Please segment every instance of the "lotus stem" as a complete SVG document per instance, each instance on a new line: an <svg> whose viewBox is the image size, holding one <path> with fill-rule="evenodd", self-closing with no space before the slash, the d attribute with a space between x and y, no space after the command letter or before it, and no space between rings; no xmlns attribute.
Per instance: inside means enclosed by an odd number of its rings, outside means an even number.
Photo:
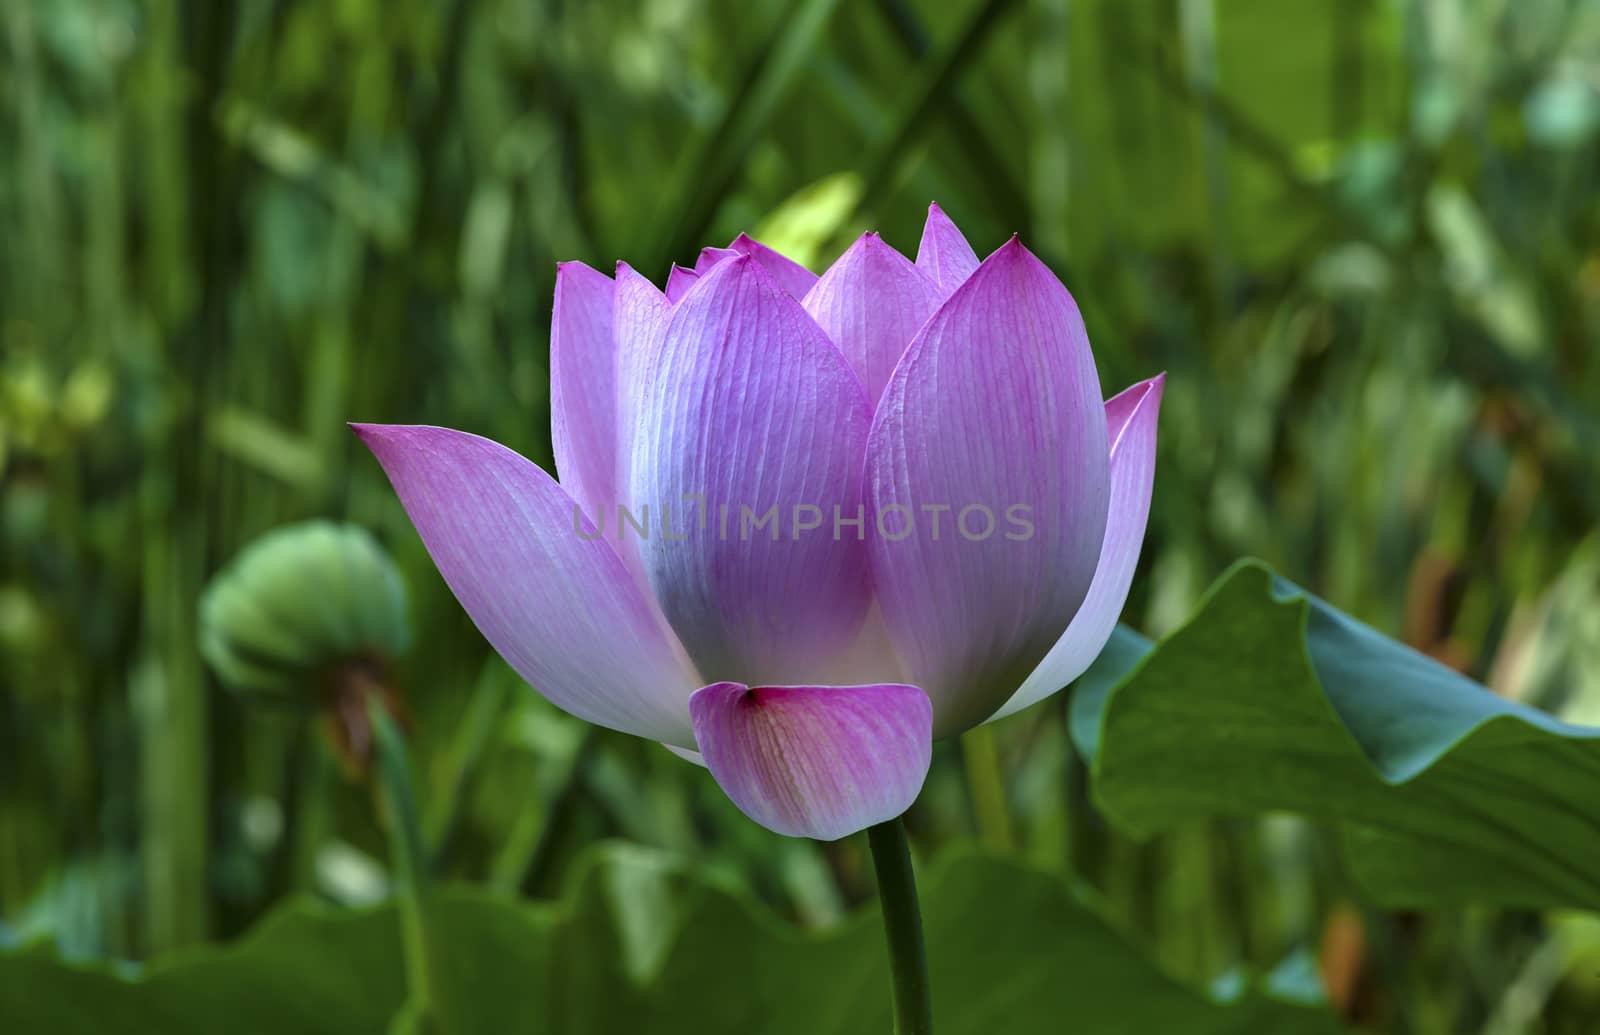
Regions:
<svg viewBox="0 0 1600 1035"><path fill-rule="evenodd" d="M909 846L902 818L897 818L868 828L868 835L877 878L889 953L894 999L895 1035L930 1035L932 1028L931 990L928 979L924 938Z"/></svg>
<svg viewBox="0 0 1600 1035"><path fill-rule="evenodd" d="M1012 850L1014 842L999 755L992 729L986 724L969 729L961 738L961 746L969 788L973 801L981 843L991 852L1008 855Z"/></svg>
<svg viewBox="0 0 1600 1035"><path fill-rule="evenodd" d="M426 897L427 855L422 834L405 741L395 720L379 695L368 695L366 704L373 735L375 785L390 843L390 861L400 922L408 997L404 1009L411 1026L400 1029L421 1032L440 1031L433 965L427 922Z"/></svg>

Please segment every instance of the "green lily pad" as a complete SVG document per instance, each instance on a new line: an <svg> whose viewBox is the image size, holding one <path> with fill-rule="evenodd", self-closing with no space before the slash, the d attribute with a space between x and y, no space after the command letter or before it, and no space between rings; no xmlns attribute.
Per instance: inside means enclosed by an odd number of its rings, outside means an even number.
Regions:
<svg viewBox="0 0 1600 1035"><path fill-rule="evenodd" d="M463 888L440 893L430 907L444 1032L611 1034L622 1031L847 1035L891 1029L885 951L877 915L863 914L824 934L803 933L693 873L683 863L636 847L608 846L598 851L562 902L529 904ZM1327 1012L1245 988L1224 1001L1187 988L1160 972L1054 875L965 853L947 857L926 874L924 902L936 1015L943 1033L1092 1031L1100 1035L1176 1031L1238 1035L1337 1031ZM396 916L390 907L356 912L300 903L284 908L236 944L201 949L156 963L134 980L101 966L72 966L33 950L0 957L0 1013L11 1030L69 1035L126 1032L336 1035L384 1031L404 995Z"/></svg>
<svg viewBox="0 0 1600 1035"><path fill-rule="evenodd" d="M1074 739L1092 760L1095 798L1114 822L1135 836L1147 836L1204 815L1247 816L1281 809L1338 823L1354 876L1380 903L1396 905L1600 906L1600 729L1576 726L1507 699L1360 623L1254 562L1243 562L1221 578L1185 625L1154 646L1126 631L1085 679L1073 705Z"/></svg>

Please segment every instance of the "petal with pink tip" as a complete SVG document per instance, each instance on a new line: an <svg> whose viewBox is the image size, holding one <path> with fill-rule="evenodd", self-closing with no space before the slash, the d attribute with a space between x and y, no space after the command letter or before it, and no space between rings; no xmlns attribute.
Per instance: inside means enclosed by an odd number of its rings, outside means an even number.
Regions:
<svg viewBox="0 0 1600 1035"><path fill-rule="evenodd" d="M1087 595L1104 534L1109 487L1107 426L1092 355L1076 304L1055 276L1014 239L981 264L919 332L883 392L870 434L866 469L874 524L869 542L874 582L885 623L910 680L928 691L934 702L936 731L940 736L969 727L993 713L1043 658Z"/></svg>
<svg viewBox="0 0 1600 1035"><path fill-rule="evenodd" d="M906 685L753 687L721 682L696 691L689 701L696 738L707 768L732 801L752 820L780 834L831 841L902 815L914 801L926 777L931 757L932 712L928 697L918 687Z"/></svg>
<svg viewBox="0 0 1600 1035"><path fill-rule="evenodd" d="M781 253L742 233L730 244L729 249L740 254L748 255L756 259L781 287L797 300L803 298L819 279L817 275Z"/></svg>
<svg viewBox="0 0 1600 1035"><path fill-rule="evenodd" d="M617 351L617 423L618 459L616 483L619 494L628 484L627 467L644 371L658 350L672 306L666 296L646 278L622 261L617 264L613 325ZM607 501L628 504L629 499Z"/></svg>
<svg viewBox="0 0 1600 1035"><path fill-rule="evenodd" d="M641 584L647 586L635 541L618 534L622 524L621 506L634 511L633 501L626 497L630 474L631 446L635 436L643 373L659 349L671 307L665 294L624 262L617 263L613 325L617 346L616 465L615 483L617 498L609 500L604 518L596 520L617 553L637 576Z"/></svg>
<svg viewBox="0 0 1600 1035"><path fill-rule="evenodd" d="M784 293L753 258L743 256L715 265L672 312L656 360L644 374L630 457L629 499L651 508L652 535L637 542L643 566L662 609L707 677L778 683L802 681L854 641L866 614L870 596L865 545L855 535L831 536L833 507L853 519L862 505L860 475L870 411L861 385L839 352L793 298Z"/></svg>
<svg viewBox="0 0 1600 1035"><path fill-rule="evenodd" d="M729 248L704 247L699 254L694 269L697 274L703 275L718 263L727 258L735 257L741 253Z"/></svg>
<svg viewBox="0 0 1600 1035"><path fill-rule="evenodd" d="M943 297L947 297L979 267L978 257L961 232L937 204L930 204L915 263L939 286Z"/></svg>
<svg viewBox="0 0 1600 1035"><path fill-rule="evenodd" d="M1090 589L1077 614L1042 662L993 718L1003 718L1050 696L1085 672L1108 641L1128 596L1145 533L1152 494L1156 455L1157 421L1165 378L1164 374L1125 389L1105 405L1111 442L1110 463L1111 491L1108 518L1101 553Z"/></svg>
<svg viewBox="0 0 1600 1035"><path fill-rule="evenodd" d="M599 725L685 747L694 747L687 705L689 695L702 683L663 619L607 542L594 537L593 525L577 528L573 500L545 472L510 449L475 435L436 427L357 424L352 428L379 460L442 576L486 639L517 672L560 709Z"/></svg>
<svg viewBox="0 0 1600 1035"><path fill-rule="evenodd" d="M865 386L869 399L876 402L893 369L913 337L944 298L931 279L875 233L864 234L825 273L805 297L802 304L843 353Z"/></svg>
<svg viewBox="0 0 1600 1035"><path fill-rule="evenodd" d="M593 520L599 520L599 506L613 503L616 489L616 351L613 330L614 283L610 278L580 262L564 262L558 268L553 307L550 349L552 438L556 466L562 486Z"/></svg>
<svg viewBox="0 0 1600 1035"><path fill-rule="evenodd" d="M699 278L700 274L693 270L674 264L669 274L665 289L665 295L670 303L676 304L688 290Z"/></svg>

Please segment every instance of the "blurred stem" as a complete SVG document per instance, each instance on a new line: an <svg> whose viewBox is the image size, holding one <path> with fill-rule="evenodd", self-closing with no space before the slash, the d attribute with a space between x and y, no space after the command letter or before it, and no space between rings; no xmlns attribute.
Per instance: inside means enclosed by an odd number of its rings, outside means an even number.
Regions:
<svg viewBox="0 0 1600 1035"><path fill-rule="evenodd" d="M985 848L997 853L1008 854L1015 848L998 752L992 728L987 725L980 725L967 731L961 738L962 753L977 820L980 839Z"/></svg>
<svg viewBox="0 0 1600 1035"><path fill-rule="evenodd" d="M502 663L492 655L482 668L465 715L458 727L447 757L446 774L428 808L427 844L432 846L433 870L440 871L448 858L459 822L462 807L473 785L505 707L509 686Z"/></svg>
<svg viewBox="0 0 1600 1035"><path fill-rule="evenodd" d="M1546 1006L1567 972L1567 948L1559 934L1550 934L1533 952L1508 986L1501 992L1498 1004L1483 1029L1484 1035L1510 1035L1531 1030L1545 1011Z"/></svg>
<svg viewBox="0 0 1600 1035"><path fill-rule="evenodd" d="M962 152L976 170L991 184L990 200L1008 225L1021 226L1030 224L1029 204L1025 190L1011 175L1009 162L1005 159L1008 149L997 145L988 126L974 111L973 106L959 84L954 84L942 115L948 118L958 137L969 144ZM932 43L913 6L906 0L878 0L877 6L900 43L913 59L921 61L932 51Z"/></svg>
<svg viewBox="0 0 1600 1035"><path fill-rule="evenodd" d="M143 550L146 627L142 657L133 676L140 717L140 794L143 823L141 854L145 900L147 951L154 955L203 940L209 930L209 809L210 761L208 749L209 705L195 650L192 623L195 555L176 544L194 541L192 525L190 539L150 537ZM141 503L146 516L158 514L165 505L170 482L160 475L148 475Z"/></svg>
<svg viewBox="0 0 1600 1035"><path fill-rule="evenodd" d="M1169 945L1169 963L1177 973L1188 975L1198 982L1205 982L1215 977L1220 967L1218 961L1227 955L1218 928L1224 918L1219 917L1217 908L1221 895L1214 872L1215 843L1218 834L1210 824L1202 823L1172 831L1163 845L1165 876L1159 896L1165 899L1161 915L1173 923L1175 929L1163 941Z"/></svg>
<svg viewBox="0 0 1600 1035"><path fill-rule="evenodd" d="M272 884L279 894L316 888L316 858L326 827L325 775L327 767L326 750L320 737L314 736L309 722L296 722L283 760L282 793L285 815L284 835L275 865Z"/></svg>
<svg viewBox="0 0 1600 1035"><path fill-rule="evenodd" d="M1066 258L1071 244L1068 225L1072 156L1069 100L1070 54L1068 33L1070 0L1031 0L1028 12L1028 92L1041 119L1030 143L1028 197L1030 203L1032 238L1045 254Z"/></svg>
<svg viewBox="0 0 1600 1035"><path fill-rule="evenodd" d="M375 786L390 844L390 860L401 927L408 996L404 1009L404 1021L393 1030L431 1033L440 1031L434 969L427 924L426 895L427 862L405 741L394 719L378 695L369 695L366 704L374 738Z"/></svg>
<svg viewBox="0 0 1600 1035"><path fill-rule="evenodd" d="M717 210L732 188L748 156L787 97L810 66L819 41L838 6L838 0L794 0L776 23L728 102L718 126L690 149L679 167L675 203L666 206L659 239L651 253L650 265L695 255Z"/></svg>
<svg viewBox="0 0 1600 1035"><path fill-rule="evenodd" d="M1271 173L1286 193L1316 209L1343 229L1389 256L1395 249L1370 227L1362 214L1350 209L1332 192L1304 175L1292 152L1232 103L1227 96L1211 88L1204 78L1187 74L1178 67L1164 48L1157 45L1157 59L1139 66L1151 74L1153 82L1175 100L1201 111L1209 125L1215 125L1217 137L1241 154L1249 156Z"/></svg>
<svg viewBox="0 0 1600 1035"><path fill-rule="evenodd" d="M582 772L598 741L597 728L585 724L581 739L565 765L552 792L542 802L533 797L515 823L505 846L496 858L491 873L491 886L514 893L520 889L534 891L543 885L573 803L577 796Z"/></svg>
<svg viewBox="0 0 1600 1035"><path fill-rule="evenodd" d="M1219 76L1216 39L1216 13L1213 0L1180 0L1180 30L1189 87L1200 101L1204 120L1203 138L1205 171L1216 283L1215 287L1220 311L1224 312L1233 294L1233 259L1228 239L1227 139L1227 131L1216 112L1214 103Z"/></svg>
<svg viewBox="0 0 1600 1035"><path fill-rule="evenodd" d="M951 40L921 63L919 73L912 81L891 133L884 137L864 163L865 183L853 215L874 211L891 192L907 166L922 157L922 143L951 88L974 57L979 53L990 34L1014 5L1015 0L983 0L971 14L961 31Z"/></svg>
<svg viewBox="0 0 1600 1035"><path fill-rule="evenodd" d="M306 769L298 793L296 824L291 861L291 886L297 890L316 889L318 880L318 862L322 846L328 836L330 823L329 785L331 776L336 772L334 761L323 738L312 737L307 753Z"/></svg>
<svg viewBox="0 0 1600 1035"><path fill-rule="evenodd" d="M1064 742L1062 797L1064 843L1062 849L1068 871L1088 880L1093 870L1091 855L1093 847L1098 843L1093 829L1092 810L1088 803L1089 776L1086 762L1073 741L1071 733L1071 693L1064 691L1056 695L1058 714L1058 727Z"/></svg>
<svg viewBox="0 0 1600 1035"><path fill-rule="evenodd" d="M927 972L924 938L909 846L902 817L868 828L868 835L876 873L888 946L894 991L895 1035L929 1035L932 1030L931 992Z"/></svg>

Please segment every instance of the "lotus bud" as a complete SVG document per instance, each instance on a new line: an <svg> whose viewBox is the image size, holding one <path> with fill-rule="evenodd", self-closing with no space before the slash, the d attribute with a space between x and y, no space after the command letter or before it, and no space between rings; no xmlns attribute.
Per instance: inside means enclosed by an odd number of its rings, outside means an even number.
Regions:
<svg viewBox="0 0 1600 1035"><path fill-rule="evenodd" d="M245 547L209 584L200 603L200 647L222 684L232 691L321 710L338 754L354 772L364 771L372 742L365 700L378 693L393 713L404 713L391 674L392 661L405 650L409 639L406 586L394 562L365 529L353 525L314 520L274 529Z"/></svg>

